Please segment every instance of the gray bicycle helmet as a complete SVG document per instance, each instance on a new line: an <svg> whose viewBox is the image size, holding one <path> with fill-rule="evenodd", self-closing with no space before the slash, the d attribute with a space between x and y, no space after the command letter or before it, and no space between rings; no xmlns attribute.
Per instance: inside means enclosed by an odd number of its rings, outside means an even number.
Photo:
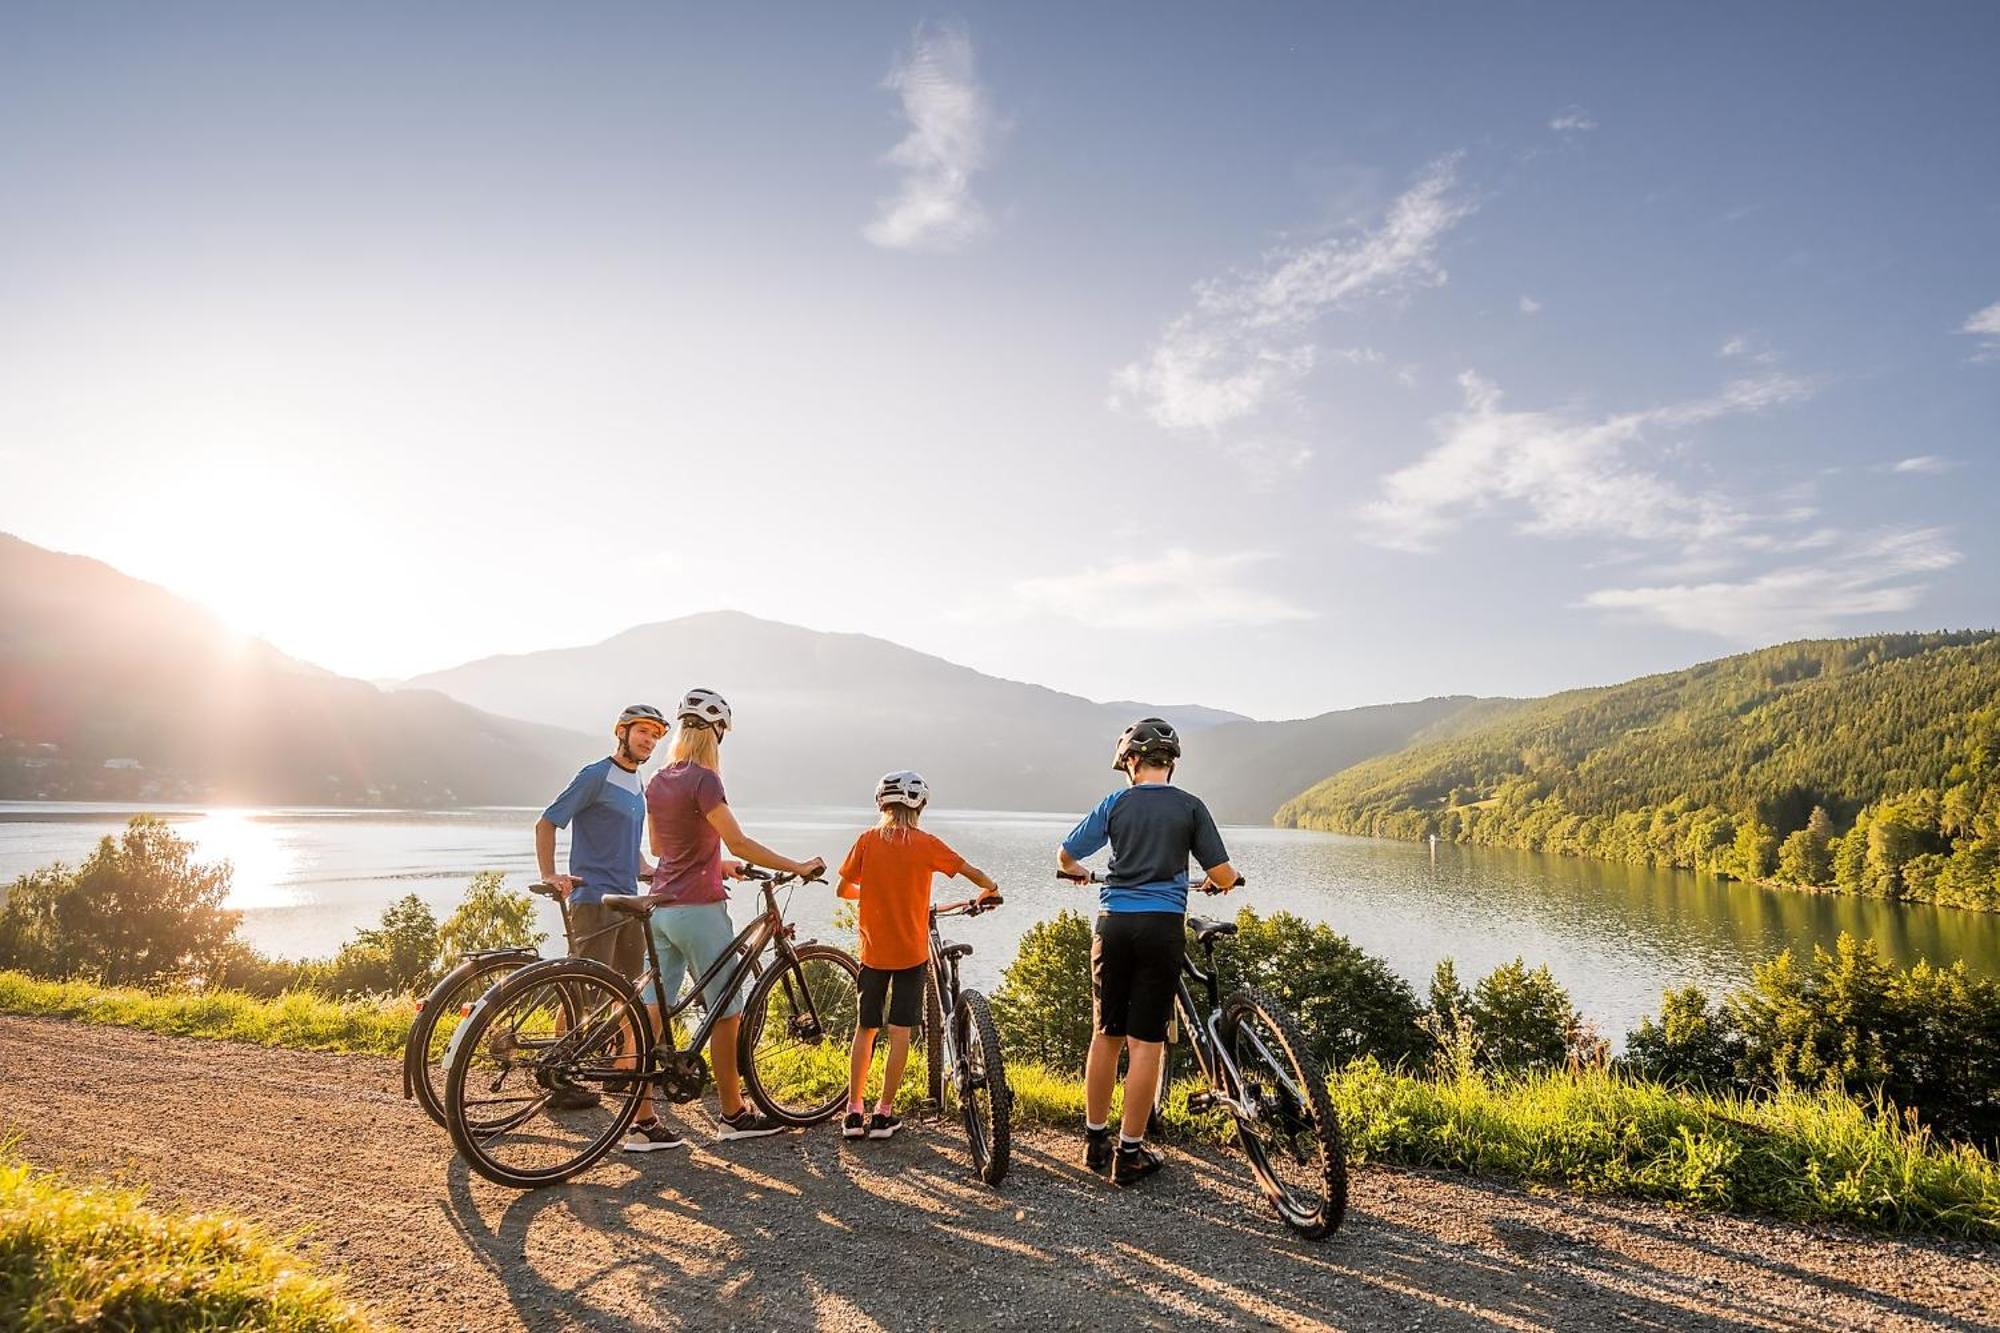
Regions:
<svg viewBox="0 0 2000 1333"><path fill-rule="evenodd" d="M878 783L875 793L875 801L878 808L897 803L912 808L922 808L929 799L928 785L919 773L912 771L897 771L885 775Z"/></svg>
<svg viewBox="0 0 2000 1333"><path fill-rule="evenodd" d="M640 703L629 705L622 711L614 724L614 735L621 734L627 726L634 722L645 721L656 724L664 734L669 728L669 724L662 712L652 705Z"/></svg>
<svg viewBox="0 0 2000 1333"><path fill-rule="evenodd" d="M1123 770L1129 757L1135 754L1150 763L1169 764L1181 756L1182 750L1177 731L1164 719L1149 717L1135 722L1126 728L1118 740L1114 755L1113 769Z"/></svg>

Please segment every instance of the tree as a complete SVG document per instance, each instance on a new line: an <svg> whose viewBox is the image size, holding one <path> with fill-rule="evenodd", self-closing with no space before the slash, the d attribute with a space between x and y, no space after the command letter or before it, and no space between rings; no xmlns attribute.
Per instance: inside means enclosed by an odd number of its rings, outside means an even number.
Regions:
<svg viewBox="0 0 2000 1333"><path fill-rule="evenodd" d="M1585 1026L1566 992L1544 963L1531 971L1520 957L1494 970L1473 988L1463 1015L1476 1041L1481 1063L1489 1067L1510 1070L1548 1069L1562 1066L1587 1037Z"/></svg>
<svg viewBox="0 0 2000 1333"><path fill-rule="evenodd" d="M1738 823L1730 852L1726 860L1727 872L1734 878L1745 881L1756 881L1768 878L1774 866L1778 850L1778 842L1771 828L1760 819L1752 816Z"/></svg>
<svg viewBox="0 0 2000 1333"><path fill-rule="evenodd" d="M1650 1016L1642 1018L1638 1027L1628 1034L1623 1066L1642 1077L1668 1084L1723 1088L1733 1081L1743 1038L1698 986L1689 986L1665 992L1657 1022Z"/></svg>
<svg viewBox="0 0 2000 1333"><path fill-rule="evenodd" d="M1815 887L1833 883L1832 828L1831 821L1823 807L1815 805L1806 826L1791 833L1780 847L1777 870L1778 879L1787 883Z"/></svg>
<svg viewBox="0 0 2000 1333"><path fill-rule="evenodd" d="M0 964L55 977L83 976L110 985L148 984L171 979L201 979L214 971L229 952L240 914L225 907L233 876L230 863L198 864L193 860L193 846L152 815L135 816L118 839L106 837L74 871L59 862L16 879L0 912Z"/></svg>
<svg viewBox="0 0 2000 1333"><path fill-rule="evenodd" d="M427 987L434 978L435 965L439 955L439 929L433 913L414 893L394 902L384 911L378 927L358 929L353 940L344 945L317 986L339 995L365 994L405 994Z"/></svg>
<svg viewBox="0 0 2000 1333"><path fill-rule="evenodd" d="M1008 1056L1041 1063L1060 1073L1074 1073L1082 1067L1093 1032L1090 975L1092 929L1088 920L1067 908L1052 919L1035 924L1022 936L1016 958L1005 970L993 997L996 1018Z"/></svg>
<svg viewBox="0 0 2000 1333"><path fill-rule="evenodd" d="M549 937L535 925L533 900L528 894L506 891L502 872L489 870L476 873L463 900L437 932L438 957L432 961L439 973L465 954L485 949L538 947Z"/></svg>
<svg viewBox="0 0 2000 1333"><path fill-rule="evenodd" d="M1370 956L1325 924L1309 923L1286 911L1263 918L1247 906L1236 915L1237 935L1227 943L1228 971L1293 1013L1315 1053L1329 1070L1365 1054L1391 1065L1425 1055L1430 1043L1418 1024L1419 1008L1414 991L1381 960Z"/></svg>

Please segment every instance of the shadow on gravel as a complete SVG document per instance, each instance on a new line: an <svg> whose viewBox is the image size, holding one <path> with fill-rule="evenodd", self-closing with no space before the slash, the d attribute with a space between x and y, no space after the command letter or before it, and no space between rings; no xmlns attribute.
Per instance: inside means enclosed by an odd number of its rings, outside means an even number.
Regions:
<svg viewBox="0 0 2000 1333"><path fill-rule="evenodd" d="M1755 1289L1729 1290L1657 1269L1589 1238L1607 1219L1570 1216L1556 1203L1507 1192L1487 1245L1443 1238L1356 1207L1342 1232L1322 1245L1297 1240L1269 1215L1233 1159L1174 1154L1172 1170L1144 1190L1115 1191L1071 1161L1024 1142L1002 1192L977 1185L947 1134L920 1128L888 1144L845 1144L829 1130L608 1162L567 1185L517 1196L474 1181L456 1162L448 1174L448 1208L455 1227L500 1282L528 1326L610 1330L642 1324L789 1328L1103 1326L1187 1327L1191 1322L1283 1326L1489 1328L1619 1326L1643 1329L1748 1329L1797 1324L1802 1314ZM1800 1269L1792 1277L1818 1286L1821 1277Z"/></svg>

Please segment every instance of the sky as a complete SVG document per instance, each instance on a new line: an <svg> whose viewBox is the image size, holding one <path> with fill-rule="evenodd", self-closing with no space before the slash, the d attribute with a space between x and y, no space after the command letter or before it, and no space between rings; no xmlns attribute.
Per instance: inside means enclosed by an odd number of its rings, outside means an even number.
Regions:
<svg viewBox="0 0 2000 1333"><path fill-rule="evenodd" d="M1535 694L1672 668L1793 637L2000 624L2000 8L1985 4L1659 7L1520 5L128 5L15 2L0 8L0 529L159 582L298 657L362 678L397 678L491 654L594 642L632 625L718 607L893 640L986 671L1095 697L1205 703L1270 718L1442 693Z"/></svg>

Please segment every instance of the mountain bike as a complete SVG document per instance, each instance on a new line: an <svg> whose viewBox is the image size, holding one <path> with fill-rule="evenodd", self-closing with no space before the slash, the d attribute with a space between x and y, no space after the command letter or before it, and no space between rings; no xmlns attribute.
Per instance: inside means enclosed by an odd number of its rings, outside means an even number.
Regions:
<svg viewBox="0 0 2000 1333"><path fill-rule="evenodd" d="M746 867L738 877L758 882L764 908L679 1000L663 1000L659 1031L640 991L661 973L650 927L645 933L647 971L634 981L591 959L569 958L527 965L486 993L455 1031L446 1054L445 1119L455 1147L475 1171L498 1184L525 1189L560 1182L590 1167L614 1147L631 1123L648 1086L673 1102L697 1100L710 1077L702 1052L720 1015L711 1009L682 1041L683 1017L717 977L731 996L754 976L738 1035L738 1059L747 1094L765 1116L790 1127L816 1124L845 1109L851 1045L858 1025L858 963L842 949L812 941L796 943L775 891L801 881L791 874L769 874ZM644 922L661 903L644 895L606 895L602 903ZM556 1091L573 1086L601 1093L598 1105L570 1112L550 1105ZM759 977L754 970L767 949L772 958Z"/></svg>
<svg viewBox="0 0 2000 1333"><path fill-rule="evenodd" d="M1176 983L1175 1014L1206 1085L1187 1097L1190 1112L1224 1111L1232 1118L1239 1142L1260 1190L1287 1226L1307 1239L1322 1239L1340 1227L1346 1209L1348 1186L1344 1143L1332 1107L1325 1074L1289 1012L1248 986L1222 997L1214 955L1215 943L1238 932L1235 923L1188 917L1185 924L1201 952L1201 965L1186 951ZM1073 883L1100 883L1098 875L1060 875ZM1206 1006L1197 1002L1190 980L1202 987ZM1221 892L1203 881L1202 892ZM1167 1082L1163 1065L1162 1096Z"/></svg>
<svg viewBox="0 0 2000 1333"><path fill-rule="evenodd" d="M973 951L973 945L943 941L938 930L939 917L975 916L1002 904L998 895L930 908L927 993L939 1005L939 1015L931 1031L940 1070L940 1107L949 1113L954 1102L969 1139L975 1174L988 1185L998 1186L1005 1178L1010 1160L1012 1095L1006 1076L999 1037L989 1001L979 990L960 987L959 960Z"/></svg>
<svg viewBox="0 0 2000 1333"><path fill-rule="evenodd" d="M521 946L468 952L420 1001L404 1050L404 1097L416 1100L433 1121L442 1127L445 1123L442 1100L445 1082L443 1059L452 1034L480 997L503 980L543 957L535 947ZM555 885L538 881L528 887L530 892L553 900L561 912L565 941L570 939L571 925L567 899Z"/></svg>

